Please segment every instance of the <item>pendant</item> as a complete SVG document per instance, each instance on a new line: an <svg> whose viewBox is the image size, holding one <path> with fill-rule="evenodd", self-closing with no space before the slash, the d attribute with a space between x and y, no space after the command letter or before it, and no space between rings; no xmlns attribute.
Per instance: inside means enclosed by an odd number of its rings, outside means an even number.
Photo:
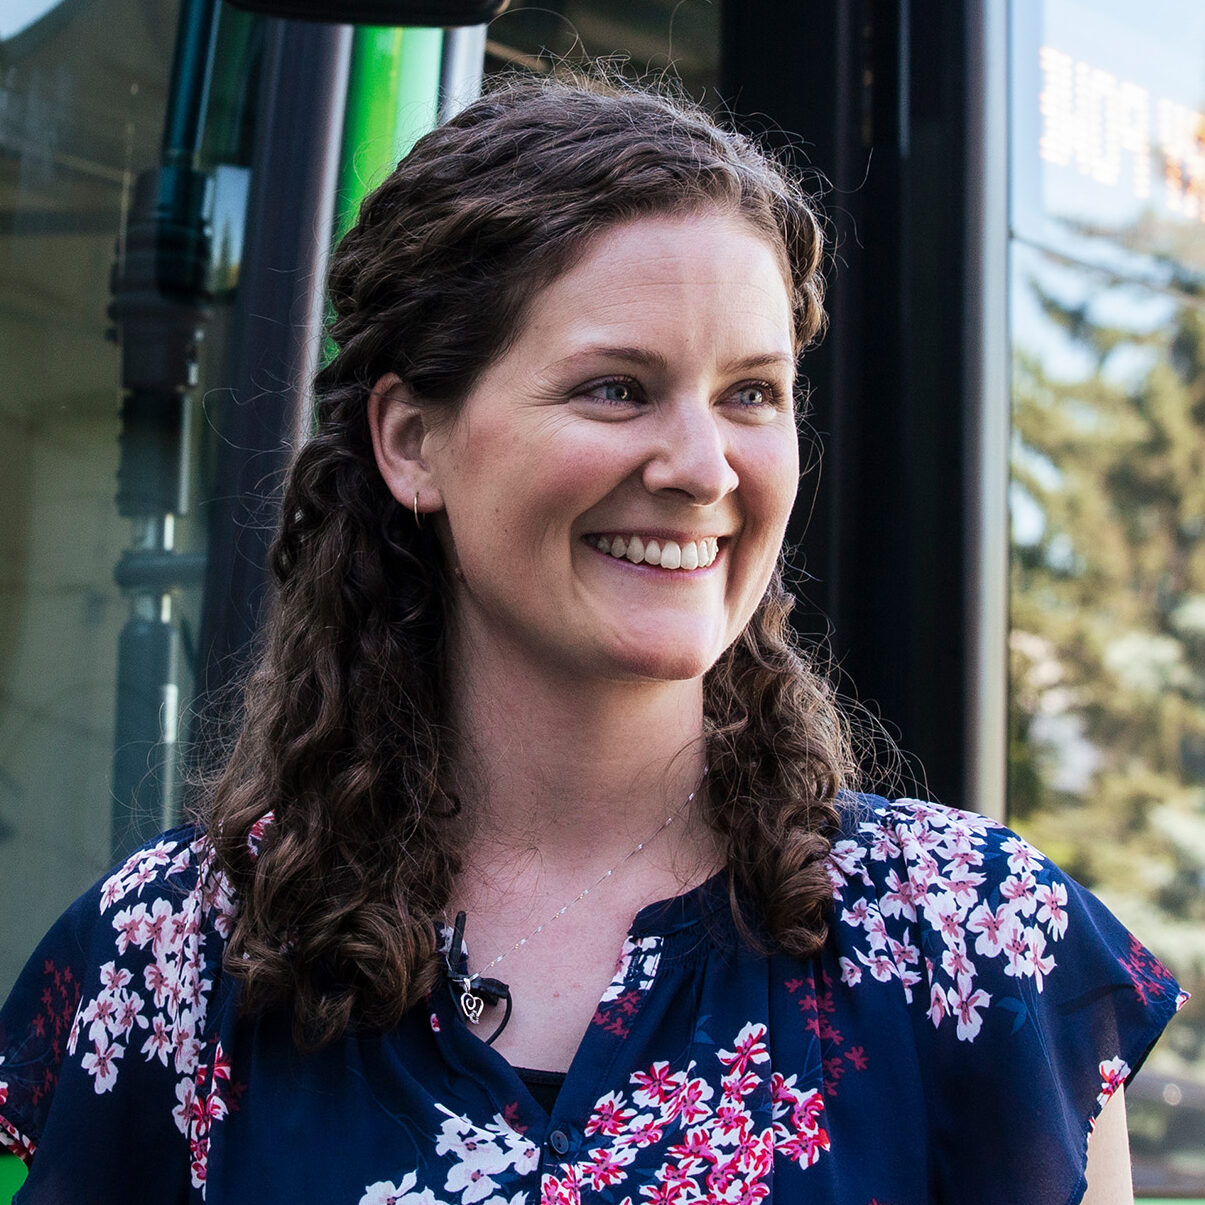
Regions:
<svg viewBox="0 0 1205 1205"><path fill-rule="evenodd" d="M484 1007L485 1001L471 989L471 980L463 980L459 983L461 987L460 1006L465 1016L469 1022L475 1025L479 1023Z"/></svg>

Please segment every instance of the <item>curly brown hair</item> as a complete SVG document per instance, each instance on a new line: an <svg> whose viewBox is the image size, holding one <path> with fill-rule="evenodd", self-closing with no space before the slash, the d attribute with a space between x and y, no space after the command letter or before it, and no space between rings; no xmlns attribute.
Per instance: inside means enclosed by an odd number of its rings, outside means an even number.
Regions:
<svg viewBox="0 0 1205 1205"><path fill-rule="evenodd" d="M522 327L526 305L599 232L633 217L717 213L741 215L776 249L791 287L797 349L807 346L822 328L822 226L799 184L754 143L676 97L598 80L511 79L425 137L368 200L335 256L330 277L335 355L316 379L317 425L292 467L270 565L278 589L262 655L247 687L242 733L203 810L217 861L241 901L226 951L226 971L243 979L248 1009L291 1003L298 1041L321 1045L349 1027L389 1028L438 982L437 927L460 865L444 654L448 570L438 542L390 497L374 460L365 407L375 381L395 371L424 406L454 408ZM767 939L790 953L807 957L824 941L831 890L823 865L838 824L837 795L852 766L846 728L830 687L794 644L787 618L793 601L777 571L752 620L704 679L711 823L726 845L735 914L739 892L752 899ZM251 830L269 810L274 814L256 856Z"/></svg>

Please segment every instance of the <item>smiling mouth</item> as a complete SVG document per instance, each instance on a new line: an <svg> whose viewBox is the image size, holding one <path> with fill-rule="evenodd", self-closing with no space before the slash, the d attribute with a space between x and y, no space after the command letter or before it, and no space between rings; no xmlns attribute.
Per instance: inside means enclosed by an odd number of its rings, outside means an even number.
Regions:
<svg viewBox="0 0 1205 1205"><path fill-rule="evenodd" d="M646 564L670 570L692 570L711 566L718 554L718 537L705 537L697 541L680 543L671 539L642 538L638 535L622 536L586 535L584 540L593 547L615 559L625 559L633 564Z"/></svg>

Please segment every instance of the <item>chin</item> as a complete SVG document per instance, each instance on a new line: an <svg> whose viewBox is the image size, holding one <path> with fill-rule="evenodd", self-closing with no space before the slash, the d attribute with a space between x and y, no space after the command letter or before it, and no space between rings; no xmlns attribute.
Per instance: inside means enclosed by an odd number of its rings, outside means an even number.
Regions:
<svg viewBox="0 0 1205 1205"><path fill-rule="evenodd" d="M702 653L696 645L688 649L673 650L663 647L644 650L630 650L621 659L626 670L624 677L647 681L679 682L699 679L712 667L722 654L722 650L709 649Z"/></svg>

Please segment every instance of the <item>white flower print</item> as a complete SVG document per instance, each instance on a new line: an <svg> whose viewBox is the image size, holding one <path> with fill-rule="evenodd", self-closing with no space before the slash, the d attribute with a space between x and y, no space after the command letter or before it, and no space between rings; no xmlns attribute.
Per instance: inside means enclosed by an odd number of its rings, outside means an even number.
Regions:
<svg viewBox="0 0 1205 1205"><path fill-rule="evenodd" d="M626 938L622 947L615 972L610 983L601 995L600 1005L617 999L626 991L635 990L643 992L650 990L655 979L660 958L661 936L644 938Z"/></svg>
<svg viewBox="0 0 1205 1205"><path fill-rule="evenodd" d="M96 1093L110 1092L118 1079L122 1059L133 1049L147 1062L157 1061L180 1077L175 1087L177 1105L172 1111L177 1128L187 1137L191 1151L192 1183L204 1193L210 1128L226 1116L228 1108L220 1081L230 1078L218 1044L209 1063L203 1066L207 998L213 982L206 974L204 934L209 927L228 934L234 906L227 884L210 871L208 848L201 837L169 836L134 854L106 880L101 889L100 912L113 928L116 958L99 967L100 988L91 999L82 998L67 1040L67 1051L92 1078ZM157 891L149 902L140 896ZM205 1087L195 1082L204 1073Z"/></svg>
<svg viewBox="0 0 1205 1205"><path fill-rule="evenodd" d="M535 1144L512 1129L501 1116L495 1116L489 1125L482 1127L440 1105L439 1110L446 1115L436 1142L436 1155L452 1155L454 1161L446 1176L444 1190L459 1194L460 1205L474 1205L491 1197L499 1184L492 1178L511 1169L524 1175L537 1167L539 1154Z"/></svg>
<svg viewBox="0 0 1205 1205"><path fill-rule="evenodd" d="M935 1029L953 1022L958 1039L972 1042L979 1034L992 997L975 986L982 959L1000 959L1005 974L1042 992L1058 961L1049 946L1065 937L1068 924L1066 885L1053 876L1051 865L1033 847L985 817L905 799L880 808L858 826L863 843L847 840L835 843L827 868L839 902L839 922L857 936L851 953L840 955L841 978L848 986L858 985L865 971L882 984L898 978L907 996L929 976L928 1016ZM1004 874L997 878L984 871L985 857L994 855L989 837L1003 832L997 847ZM877 892L867 870L869 863L903 861L903 867L887 866L881 876L882 888ZM924 943L905 926L923 917ZM918 954L922 945L928 955L922 964Z"/></svg>
<svg viewBox="0 0 1205 1205"><path fill-rule="evenodd" d="M1066 931L1068 920L1065 909L1068 902L1068 895L1065 885L1059 882L1048 884L1041 884L1036 888L1035 897L1039 905L1037 920L1046 925L1051 938L1058 941Z"/></svg>
<svg viewBox="0 0 1205 1205"><path fill-rule="evenodd" d="M410 1191L415 1187L417 1178L415 1173L411 1172L404 1175L400 1183L377 1182L367 1188L358 1205L442 1205L428 1188L417 1192Z"/></svg>
<svg viewBox="0 0 1205 1205"><path fill-rule="evenodd" d="M124 1047L99 1039L93 1038L93 1050L84 1054L81 1060L82 1067L93 1076L95 1093L100 1094L111 1090L116 1083L117 1075L116 1061L124 1054Z"/></svg>

